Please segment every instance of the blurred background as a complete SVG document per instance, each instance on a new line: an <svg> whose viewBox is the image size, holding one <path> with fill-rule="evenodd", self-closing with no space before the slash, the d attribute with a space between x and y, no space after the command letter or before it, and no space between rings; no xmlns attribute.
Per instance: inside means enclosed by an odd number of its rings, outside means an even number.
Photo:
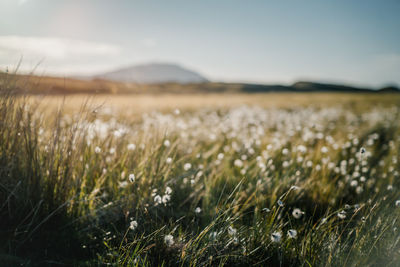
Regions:
<svg viewBox="0 0 400 267"><path fill-rule="evenodd" d="M66 93L92 93L189 92L213 92L322 91L346 91L356 89L375 89L397 90L400 83L400 36L399 1L262 1L256 0L249 2L233 0L213 1L127 1L89 0L85 1L19 0L0 0L0 71L22 74L33 74L41 78L42 87L37 86L38 81L32 77L24 88L27 92Z"/></svg>

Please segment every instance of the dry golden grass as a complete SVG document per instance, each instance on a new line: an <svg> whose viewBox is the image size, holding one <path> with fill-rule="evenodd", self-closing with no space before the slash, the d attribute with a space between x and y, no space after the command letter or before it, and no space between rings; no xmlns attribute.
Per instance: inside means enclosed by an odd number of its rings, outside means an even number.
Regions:
<svg viewBox="0 0 400 267"><path fill-rule="evenodd" d="M166 111L177 108L184 110L195 110L199 108L228 108L243 105L254 105L271 108L292 108L310 106L322 107L340 105L360 110L377 106L400 105L400 94L394 93L343 93L313 92L303 93L288 92L278 93L274 92L266 93L241 93L242 88L240 84L207 83L203 84L178 84L170 83L162 84L144 85L132 83L122 83L103 80L96 80L86 81L68 78L24 75L6 75L0 73L1 81L8 83L14 79L17 91L32 95L32 99L39 99L44 102L47 109L52 111L63 103L66 111L73 111L80 107L84 101L90 100L92 106L103 105L123 114L130 115L154 111Z"/></svg>
<svg viewBox="0 0 400 267"><path fill-rule="evenodd" d="M59 96L47 96L43 97L35 96L32 99L44 101L45 106L50 110L59 107L62 102L66 111L73 111L78 109L87 99L94 106L100 105L111 108L117 112L122 114L131 115L154 111L167 111L177 108L183 110L195 110L201 108L228 108L243 105L255 105L267 108L292 108L308 106L323 107L341 105L357 109L369 109L377 106L400 105L400 94L370 94L330 93L268 93L264 94L164 94L156 95L152 94L128 95L73 95L65 97Z"/></svg>
<svg viewBox="0 0 400 267"><path fill-rule="evenodd" d="M55 262L70 266L261 266L350 266L400 266L399 219L400 212L399 139L400 96L396 94L270 93L264 94L139 94L45 96L33 95L15 100L13 93L0 98L0 182L0 203L6 203L0 211L3 246L0 245L0 266L30 265L40 266ZM89 113L80 109L85 101L89 104ZM64 102L64 112L52 112ZM168 112L176 108L183 110L180 114ZM144 112L167 112L139 116ZM96 112L92 112L94 107L102 105Z"/></svg>

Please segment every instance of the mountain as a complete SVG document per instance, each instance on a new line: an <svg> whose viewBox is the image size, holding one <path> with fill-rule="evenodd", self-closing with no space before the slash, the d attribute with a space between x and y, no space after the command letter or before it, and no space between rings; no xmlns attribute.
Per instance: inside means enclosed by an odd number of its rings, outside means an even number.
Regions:
<svg viewBox="0 0 400 267"><path fill-rule="evenodd" d="M102 74L94 76L94 78L114 81L121 82L129 82L142 84L163 83L169 82L184 83L200 83L207 82L207 79L201 75L193 71L174 64L157 63L148 64L138 65L130 67L120 69Z"/></svg>

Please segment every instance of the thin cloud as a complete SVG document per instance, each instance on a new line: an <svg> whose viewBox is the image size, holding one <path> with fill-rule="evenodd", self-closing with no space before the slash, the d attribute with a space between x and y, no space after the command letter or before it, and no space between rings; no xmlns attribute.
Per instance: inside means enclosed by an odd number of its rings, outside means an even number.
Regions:
<svg viewBox="0 0 400 267"><path fill-rule="evenodd" d="M0 51L12 54L17 53L30 56L37 56L50 59L55 59L59 60L66 59L73 57L90 56L114 56L120 54L120 48L115 45L91 42L81 40L67 39L63 38L41 37L10 36L0 36Z"/></svg>

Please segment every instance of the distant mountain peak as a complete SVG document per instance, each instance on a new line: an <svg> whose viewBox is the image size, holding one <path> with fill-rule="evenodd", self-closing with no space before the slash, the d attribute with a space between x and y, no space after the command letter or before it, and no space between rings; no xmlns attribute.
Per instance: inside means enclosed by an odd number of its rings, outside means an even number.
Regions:
<svg viewBox="0 0 400 267"><path fill-rule="evenodd" d="M164 83L168 82L187 83L201 83L209 81L205 77L194 71L188 69L176 64L168 63L149 63L145 64L136 65L119 69L109 72L94 76L96 78L122 82L131 82L147 84L150 83Z"/></svg>

